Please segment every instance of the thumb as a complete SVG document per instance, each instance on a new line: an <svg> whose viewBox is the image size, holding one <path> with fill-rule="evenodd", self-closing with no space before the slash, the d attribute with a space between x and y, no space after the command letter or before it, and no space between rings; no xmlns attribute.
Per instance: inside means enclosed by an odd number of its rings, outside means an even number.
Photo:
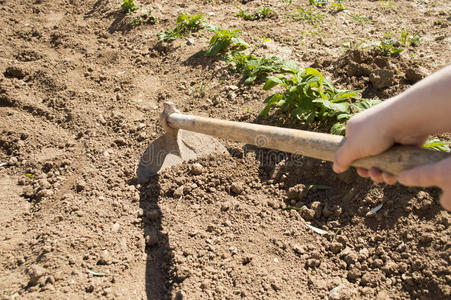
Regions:
<svg viewBox="0 0 451 300"><path fill-rule="evenodd" d="M429 164L413 168L414 169L405 170L398 174L398 182L406 186L417 186L426 187L437 186L440 182L437 177L437 164L436 163L432 164Z"/></svg>
<svg viewBox="0 0 451 300"><path fill-rule="evenodd" d="M333 169L336 173L341 173L347 170L350 166L353 161L359 158L358 147L353 146L351 141L347 140L346 140L342 146L337 150L334 156L334 160Z"/></svg>

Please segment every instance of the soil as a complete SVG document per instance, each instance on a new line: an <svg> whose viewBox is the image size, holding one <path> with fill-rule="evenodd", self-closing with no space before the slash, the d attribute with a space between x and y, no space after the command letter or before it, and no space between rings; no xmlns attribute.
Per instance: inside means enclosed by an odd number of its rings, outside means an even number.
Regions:
<svg viewBox="0 0 451 300"><path fill-rule="evenodd" d="M339 176L332 172L330 163L222 140L229 153L206 156L168 169L141 185L137 184L136 169L141 155L151 143L164 133L157 119L164 101L172 100L181 111L230 120L306 128L280 114L257 118L267 94L259 83L247 86L226 62L194 55L207 47L211 33L205 30L169 43L158 42L156 34L174 25L179 13L204 13L208 23L243 30L242 38L256 48L255 55L274 55L293 60L303 67L313 66L325 74L340 88L361 89L364 97L384 100L404 90L425 76L441 68L451 61L450 8L445 1L374 1L343 2L346 12L334 12L323 8L324 22L317 26L289 17L298 6L312 10L307 1L136 1L142 8L126 16L120 11L120 1L99 0L95 1L1 0L0 64L0 294L3 299L227 299L451 299L451 264L450 216L438 204L439 190L375 184L357 176L353 170ZM387 32L398 38L402 28L421 37L420 45L406 47L399 57L383 56L367 44L382 40ZM234 14L241 8L252 11L265 6L271 6L276 13L270 18L256 21L245 21ZM131 26L129 21L150 9L157 22ZM372 23L357 21L351 14L374 18ZM354 46L347 51L341 44L351 41ZM368 212L380 204L384 205L378 212Z"/></svg>

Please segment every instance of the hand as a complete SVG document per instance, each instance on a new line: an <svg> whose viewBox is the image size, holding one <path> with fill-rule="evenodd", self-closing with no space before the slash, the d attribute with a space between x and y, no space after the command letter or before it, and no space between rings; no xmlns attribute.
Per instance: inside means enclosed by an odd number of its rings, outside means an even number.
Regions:
<svg viewBox="0 0 451 300"><path fill-rule="evenodd" d="M390 100L370 109L358 114L349 120L346 129L346 141L336 153L335 155L333 168L335 172L340 173L346 171L354 160L364 157L379 154L390 148L394 143L414 145L422 145L428 136L422 135L412 135L412 130L408 127L404 129L395 123L395 117L389 108L388 104ZM358 174L363 177L368 177L377 182L385 182L389 184L394 184L397 180L388 173L381 172L375 168L369 170L363 169L357 169Z"/></svg>
<svg viewBox="0 0 451 300"><path fill-rule="evenodd" d="M398 176L398 181L402 184L408 186L416 186L429 187L436 186L441 188L443 192L440 198L440 203L446 210L451 211L451 157L433 164L429 164L425 165L401 172Z"/></svg>

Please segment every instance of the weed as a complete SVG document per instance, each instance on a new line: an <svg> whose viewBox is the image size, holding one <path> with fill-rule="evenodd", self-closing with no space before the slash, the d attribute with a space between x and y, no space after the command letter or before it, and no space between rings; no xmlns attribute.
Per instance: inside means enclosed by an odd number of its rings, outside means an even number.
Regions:
<svg viewBox="0 0 451 300"><path fill-rule="evenodd" d="M367 41L363 40L356 42L352 40L350 40L350 41L342 43L342 45L346 50L361 49L365 49L369 47L364 43Z"/></svg>
<svg viewBox="0 0 451 300"><path fill-rule="evenodd" d="M265 99L266 106L260 113L261 116L267 115L272 107L275 106L281 109L290 111L292 117L307 123L312 123L316 121L346 121L354 114L368 108L381 102L377 100L360 99L351 104L351 99L359 99L359 91L337 89L317 70L313 68L307 68L301 71L295 63L287 61L283 64L288 77L282 76L268 76L267 80L263 88L265 90L269 90L279 85L285 88L285 92L281 93L276 93ZM344 123L337 123L329 129L332 133L339 134L344 134Z"/></svg>
<svg viewBox="0 0 451 300"><path fill-rule="evenodd" d="M400 43L405 46L417 46L419 43L420 45L420 39L417 33L413 34L411 34L407 31L406 30L402 30L401 32L400 39Z"/></svg>
<svg viewBox="0 0 451 300"><path fill-rule="evenodd" d="M134 1L135 0L122 0L121 8L124 13L128 15L129 14L134 11L140 8L140 7L135 4Z"/></svg>
<svg viewBox="0 0 451 300"><path fill-rule="evenodd" d="M241 30L238 29L230 30L223 29L216 27L210 25L207 29L211 30L215 32L214 36L211 38L208 49L201 53L210 56L215 56L220 53L225 53L228 51L240 51L245 49L249 47L249 46L245 41L238 37L241 33Z"/></svg>
<svg viewBox="0 0 451 300"><path fill-rule="evenodd" d="M319 13L317 13L309 9L299 8L297 8L297 12L292 14L290 16L296 20L304 20L315 26L319 25L323 20L324 16L323 14Z"/></svg>
<svg viewBox="0 0 451 300"><path fill-rule="evenodd" d="M432 23L436 26L440 26L445 24L444 20L437 20Z"/></svg>
<svg viewBox="0 0 451 300"><path fill-rule="evenodd" d="M451 150L449 147L449 146L451 143L451 142L443 142L438 139L431 139L433 140L428 140L423 144L423 148L429 149L446 152L450 152Z"/></svg>
<svg viewBox="0 0 451 300"><path fill-rule="evenodd" d="M328 5L329 3L329 1L327 0L309 0L310 5L312 5L316 7L324 7Z"/></svg>
<svg viewBox="0 0 451 300"><path fill-rule="evenodd" d="M24 175L30 179L34 179L35 177L35 175L30 173L27 173Z"/></svg>
<svg viewBox="0 0 451 300"><path fill-rule="evenodd" d="M246 84L250 84L256 80L266 77L270 74L282 72L281 71L284 65L284 63L279 57L275 56L268 58L264 57L258 58L250 54L247 55L240 52L236 52L226 57L226 60L234 62L236 67L237 72L243 73L243 79Z"/></svg>
<svg viewBox="0 0 451 300"><path fill-rule="evenodd" d="M193 15L185 14L180 14L177 19L177 26L173 29L168 29L164 32L157 33L158 39L168 42L173 41L180 37L184 36L192 32L196 32L204 27L204 15L202 14Z"/></svg>
<svg viewBox="0 0 451 300"><path fill-rule="evenodd" d="M385 1L380 1L380 4L381 2L383 8L389 10L396 10L396 6L394 4L392 0L389 0Z"/></svg>
<svg viewBox="0 0 451 300"><path fill-rule="evenodd" d="M369 17L365 17L367 16L351 13L348 14L353 20L358 21L362 23L372 23L376 21L371 16Z"/></svg>
<svg viewBox="0 0 451 300"><path fill-rule="evenodd" d="M274 11L270 8L261 8L253 14L249 14L246 12L242 10L237 13L236 15L243 18L244 20L248 20L252 21L256 20L263 19L272 15Z"/></svg>
<svg viewBox="0 0 451 300"><path fill-rule="evenodd" d="M381 52L381 54L385 56L392 55L399 55L405 49L397 47L398 42L390 38L387 39L376 44L375 47L377 49Z"/></svg>
<svg viewBox="0 0 451 300"><path fill-rule="evenodd" d="M144 24L150 24L152 25L156 23L157 22L157 18L150 16L151 12L151 9L149 9L146 13L141 16L135 17L130 20L129 25L135 27Z"/></svg>
<svg viewBox="0 0 451 300"><path fill-rule="evenodd" d="M338 0L334 2L329 3L332 10L337 12L345 10L345 9L342 3L343 0Z"/></svg>

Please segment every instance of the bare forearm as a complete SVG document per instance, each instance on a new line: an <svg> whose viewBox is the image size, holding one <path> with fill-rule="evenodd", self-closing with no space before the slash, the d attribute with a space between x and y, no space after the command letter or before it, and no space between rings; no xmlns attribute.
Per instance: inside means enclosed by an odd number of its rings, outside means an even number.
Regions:
<svg viewBox="0 0 451 300"><path fill-rule="evenodd" d="M395 134L405 135L407 131L415 135L427 135L435 133L447 132L451 131L451 65L450 65L419 82L401 94L383 103L381 108L387 116L387 120L391 125L392 129Z"/></svg>

